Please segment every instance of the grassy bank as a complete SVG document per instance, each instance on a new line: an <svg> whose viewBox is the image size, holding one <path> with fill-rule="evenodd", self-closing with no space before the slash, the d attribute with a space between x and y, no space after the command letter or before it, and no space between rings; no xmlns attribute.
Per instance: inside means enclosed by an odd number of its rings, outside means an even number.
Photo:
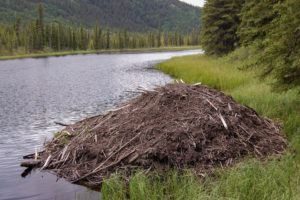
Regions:
<svg viewBox="0 0 300 200"><path fill-rule="evenodd" d="M105 181L102 191L104 199L125 199L129 197L132 199L238 199L246 200L266 199L300 199L300 171L299 167L300 161L300 100L298 91L290 91L283 93L276 93L271 90L269 84L272 80L263 80L258 79L255 73L238 70L246 61L237 61L229 57L223 58L214 58L198 55L178 58L162 63L157 67L162 71L178 79L182 79L186 82L191 83L202 83L221 90L228 94L233 96L239 102L254 108L261 114L271 118L283 124L285 133L289 140L290 144L288 152L281 159L271 158L267 161L261 162L250 158L230 169L221 169L217 171L214 177L206 177L200 180L188 171L182 174L175 172L171 172L161 177L157 174L146 175L141 172L134 175L127 186L124 183L121 176L117 175Z"/></svg>
<svg viewBox="0 0 300 200"><path fill-rule="evenodd" d="M142 53L155 52L174 51L191 50L200 49L200 46L182 46L180 47L171 47L151 48L131 49L118 49L100 50L96 50L76 51L70 51L50 52L39 52L27 54L20 54L4 56L0 56L0 60L10 60L14 59L33 58L40 58L60 56L75 55L97 54L101 54L120 53Z"/></svg>

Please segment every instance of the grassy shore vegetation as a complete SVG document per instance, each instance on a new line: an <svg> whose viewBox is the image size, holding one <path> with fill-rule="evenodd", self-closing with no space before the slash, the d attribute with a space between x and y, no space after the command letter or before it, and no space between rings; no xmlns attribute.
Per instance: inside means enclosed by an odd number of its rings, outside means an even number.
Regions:
<svg viewBox="0 0 300 200"><path fill-rule="evenodd" d="M159 69L177 79L181 79L188 83L202 83L221 90L228 94L233 96L236 100L257 110L261 115L272 118L282 124L284 128L284 132L287 136L290 143L287 153L279 159L277 158L271 158L267 161L260 161L250 158L232 168L226 169L218 169L214 175L200 179L196 178L194 174L188 171L181 173L174 171L161 175L156 173L148 174L141 172L136 173L130 180L127 186L120 175L116 175L105 181L102 191L104 199L207 199L243 199L247 200L300 199L300 118L300 97L297 90L291 90L279 93L273 91L270 85L272 79L262 80L257 77L255 72L248 70L240 70L240 68L252 60L243 58L245 53L242 49L232 54L221 58L200 55L175 58L158 65Z"/></svg>

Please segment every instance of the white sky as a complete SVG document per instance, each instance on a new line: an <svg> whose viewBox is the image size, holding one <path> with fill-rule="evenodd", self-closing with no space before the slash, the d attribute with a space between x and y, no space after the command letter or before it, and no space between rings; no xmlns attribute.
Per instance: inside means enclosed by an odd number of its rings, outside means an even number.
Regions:
<svg viewBox="0 0 300 200"><path fill-rule="evenodd" d="M204 4L205 0L180 0L190 4L197 6L201 6L201 8Z"/></svg>

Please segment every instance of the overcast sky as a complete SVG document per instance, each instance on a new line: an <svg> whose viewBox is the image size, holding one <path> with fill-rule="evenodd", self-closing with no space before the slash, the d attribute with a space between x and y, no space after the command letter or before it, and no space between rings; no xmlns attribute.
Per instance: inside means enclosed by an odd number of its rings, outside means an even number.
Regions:
<svg viewBox="0 0 300 200"><path fill-rule="evenodd" d="M180 0L190 4L198 6L201 6L202 7L204 3L205 0Z"/></svg>

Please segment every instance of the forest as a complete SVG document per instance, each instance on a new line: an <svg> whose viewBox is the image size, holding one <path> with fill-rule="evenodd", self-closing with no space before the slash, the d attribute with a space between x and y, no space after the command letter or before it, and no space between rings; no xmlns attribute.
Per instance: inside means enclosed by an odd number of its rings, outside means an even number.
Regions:
<svg viewBox="0 0 300 200"><path fill-rule="evenodd" d="M300 86L300 15L300 1L296 0L274 0L270 1L252 0L247 1L223 0L207 0L205 7L204 6L202 16L203 24L201 38L202 44L207 54L220 56L230 54L238 54L240 59L247 59L248 61L244 68L251 69L256 69L260 71L260 77L270 77L274 78L273 84L274 88L286 90Z"/></svg>
<svg viewBox="0 0 300 200"><path fill-rule="evenodd" d="M0 23L8 24L14 22L16 13L24 22L33 21L36 17L36 7L40 1L43 3L45 11L45 22L58 22L69 25L82 26L90 28L99 23L104 27L108 27L111 29L127 29L133 32L141 32L158 30L175 32L175 31L187 33L193 30L193 28L199 29L200 25L200 20L199 16L201 12L201 8L192 6L177 0L121 0L41 0L0 0Z"/></svg>
<svg viewBox="0 0 300 200"><path fill-rule="evenodd" d="M166 32L161 30L142 32L130 32L125 29L120 30L116 29L103 28L97 24L94 27L86 28L82 26L76 27L77 26L66 25L59 22L54 22L46 23L44 19L44 8L42 4L39 4L37 11L37 18L29 22L22 22L21 18L17 17L15 21L12 25L0 25L0 55L10 55L32 53L43 51L49 52L52 51L100 50L105 49L124 49L147 48L159 47L178 46L198 45L200 40L199 37L199 30L195 29L189 34L185 34L181 32Z"/></svg>

